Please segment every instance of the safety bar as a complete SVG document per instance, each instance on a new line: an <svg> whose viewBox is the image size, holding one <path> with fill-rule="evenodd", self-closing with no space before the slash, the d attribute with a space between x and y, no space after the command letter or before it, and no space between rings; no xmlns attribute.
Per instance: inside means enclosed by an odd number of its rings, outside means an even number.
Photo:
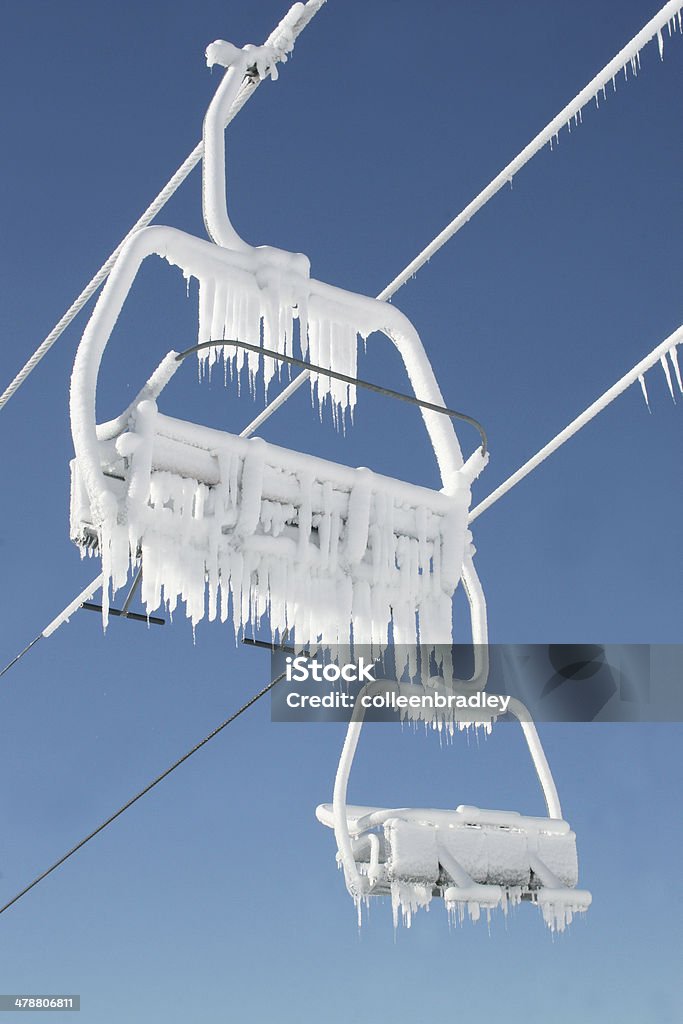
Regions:
<svg viewBox="0 0 683 1024"><path fill-rule="evenodd" d="M444 406L440 406L383 386L341 373L271 349L234 339L214 339L190 347L177 354L175 358L179 363L192 354L213 347L231 345L292 365L356 386L426 409L469 423L478 431L482 440L481 454L485 456L487 452L487 435L482 425L471 416Z"/></svg>

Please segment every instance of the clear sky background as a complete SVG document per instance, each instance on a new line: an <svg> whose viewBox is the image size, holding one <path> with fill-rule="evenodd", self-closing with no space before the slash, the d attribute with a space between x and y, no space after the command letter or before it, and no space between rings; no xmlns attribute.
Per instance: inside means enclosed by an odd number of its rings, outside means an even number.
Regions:
<svg viewBox="0 0 683 1024"><path fill-rule="evenodd" d="M393 936L389 906L379 902L360 932L334 860L334 838L314 820L315 804L330 799L343 726L271 724L265 700L0 919L0 992L81 992L83 1022L294 1021L427 1020L439 1014L525 1022L680 1020L680 773L680 726L545 726L542 734L568 819L577 832L582 884L595 894L591 912L554 940L534 908L450 931L439 904ZM245 239L308 253L315 277L374 296L659 9L651 0L575 0L570 4L330 0L299 41L278 82L264 84L229 129L230 210ZM492 462L475 487L478 501L680 323L683 39L676 34L659 60L656 43L646 47L638 80L623 83L552 151L545 149L394 299L420 331L449 405L470 412L488 427ZM3 4L0 67L3 154L0 376L7 383L199 138L203 114L219 78L202 64L205 45L217 37L261 43L287 8L283 2L25 2ZM97 616L82 612L49 641L43 641L0 683L0 901L4 901L262 685L270 668L267 654L236 648L229 629L202 624L195 639L182 615L164 629L114 621L104 637ZM476 523L477 564L487 593L492 640L513 642L675 642L680 640L680 407L672 404L660 369L649 373L650 416L636 387ZM0 661L8 660L97 573L68 540L68 382L83 315L0 416L2 605ZM449 806L463 802L543 813L518 729L502 724L487 741L451 744L381 725L365 730L349 795L357 802ZM315 416L303 389L263 432L278 443L436 486L437 470L417 413L363 393L353 430L343 438ZM178 272L151 262L138 278L105 358L99 401L101 419L120 412L167 350L193 344L197 309ZM261 406L216 382L200 385L189 363L163 395L164 412L239 431ZM198 169L158 219L203 236ZM399 359L380 339L360 359L362 376L405 388ZM477 442L466 428L459 433L468 452Z"/></svg>

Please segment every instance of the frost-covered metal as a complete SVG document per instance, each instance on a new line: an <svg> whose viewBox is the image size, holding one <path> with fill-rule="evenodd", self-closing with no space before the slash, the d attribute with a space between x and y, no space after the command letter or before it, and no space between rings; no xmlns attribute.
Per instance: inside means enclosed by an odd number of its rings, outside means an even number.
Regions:
<svg viewBox="0 0 683 1024"><path fill-rule="evenodd" d="M142 599L150 613L164 603L171 612L182 601L194 626L204 618L232 619L236 633L267 619L274 637L287 635L297 644L347 645L350 641L377 646L451 643L453 593L461 580L470 605L476 669L469 683L485 687L487 674L485 598L472 562L474 551L468 525L471 484L487 463L483 449L464 460L451 420L430 408L420 408L441 476L441 489L435 490L283 448L256 437L237 436L161 413L158 401L180 364L174 351L167 355L131 405L112 421L98 425L94 416L101 358L143 261L159 256L199 283L198 335L200 371L207 371L222 357L238 373L245 367L252 383L262 373L266 390L276 372L275 360L227 343L232 339L288 356L297 344L301 355L321 368L356 377L357 344L384 334L400 355L414 395L442 409L445 403L420 338L408 318L387 302L352 293L312 278L306 256L243 241L230 223L225 192L225 121L246 76L274 77L275 51L271 46L238 48L219 40L207 50L207 61L227 68L204 121L203 206L209 242L168 227L145 227L127 239L84 333L72 374L71 413L75 457L72 463L71 536L83 548L101 556L105 623L110 593L126 583L132 563L143 562ZM347 885L358 907L372 895L390 894L396 921L441 896L452 915L472 917L528 899L540 906L548 926L560 930L590 904L590 894L579 889L575 837L562 815L555 786L535 728L517 702L507 705L519 718L549 807L547 819L460 805L455 809L351 807L346 802L348 777L363 722L362 709L353 715L337 773L332 804L318 807L318 819L333 828ZM356 401L354 386L313 373L310 386L319 403L330 405L335 420L343 419Z"/></svg>
<svg viewBox="0 0 683 1024"><path fill-rule="evenodd" d="M487 461L478 451L465 463L450 419L427 409L421 410L443 481L439 492L287 450L257 438L249 440L160 414L156 400L178 365L170 352L130 408L110 424L96 425L95 404L100 360L140 266L150 256L161 257L199 285L198 343L233 338L291 355L296 341L305 359L355 377L358 339L383 333L399 352L415 396L442 407L444 400L418 334L406 317L392 305L315 280L306 257L267 246L253 247L239 237L229 221L225 192L225 117L246 74L266 75L275 65L269 47L237 48L220 40L209 47L207 59L228 68L204 121L203 204L209 242L161 225L140 230L124 246L85 331L75 360L71 391L72 430L76 456L72 466L71 530L74 541L101 554L105 584L103 602L106 617L109 590L125 585L131 562L143 558L142 598L150 612L164 602L171 611L182 600L194 625L205 616L231 618L238 630L267 616L274 636L293 631L298 641L386 643L389 637L402 644L447 642L451 635L451 600L461 577L471 602L474 643L486 644L486 606L472 562L473 550L467 524L471 484ZM274 360L218 344L200 352L200 366L210 368L217 359L235 360L238 372L245 363L252 380L263 371L266 388L275 371ZM319 402L329 402L337 419L355 404L355 388L319 374L311 379Z"/></svg>
<svg viewBox="0 0 683 1024"><path fill-rule="evenodd" d="M425 686L378 681L367 685L357 697L338 766L332 804L319 805L316 813L320 822L333 829L346 885L360 912L371 896L391 896L395 926L400 916L409 927L413 913L441 897L452 919L461 921L467 913L473 921L497 908L505 911L525 900L539 906L545 922L553 930L563 931L575 913L585 911L591 903L591 893L577 888L578 866L575 835L564 820L555 784L535 726L526 708L515 699L508 699L506 710L520 722L544 796L548 817L530 817L514 811L491 810L465 805L447 809L347 805L348 781L365 716L364 696L394 688L404 697L431 696L438 690L450 694L454 691L440 680L432 680ZM413 720L424 718L438 729L470 728L473 723L459 720L455 711L437 712L412 711ZM487 721L476 723L489 731L495 718L493 714Z"/></svg>

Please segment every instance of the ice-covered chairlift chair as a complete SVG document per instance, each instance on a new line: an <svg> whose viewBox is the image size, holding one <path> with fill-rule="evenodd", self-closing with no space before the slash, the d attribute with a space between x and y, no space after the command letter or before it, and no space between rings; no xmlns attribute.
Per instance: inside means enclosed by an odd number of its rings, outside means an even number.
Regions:
<svg viewBox="0 0 683 1024"><path fill-rule="evenodd" d="M556 787L536 729L526 708L512 697L506 710L520 722L546 802L548 817L530 817L514 811L491 810L465 805L450 809L362 806L347 804L348 781L365 716L363 695L386 694L394 687L405 697L455 692L438 680L425 687L379 680L366 686L357 696L335 779L332 804L321 804L315 812L320 822L333 829L338 849L337 859L344 872L346 886L360 910L371 896L391 896L395 925L401 912L408 926L413 913L436 897L443 898L449 914L462 920L466 910L473 921L497 907L504 910L524 900L538 905L549 928L562 931L577 912L585 911L591 903L591 893L577 888L578 866L575 835L563 818ZM462 713L416 710L408 714L414 720L424 718L434 725L454 727ZM489 729L495 719L494 714L484 723Z"/></svg>
<svg viewBox="0 0 683 1024"><path fill-rule="evenodd" d="M109 590L125 585L131 560L143 559L142 599L150 612L165 601L171 612L181 598L194 624L206 614L211 618L233 614L236 629L268 613L274 635L293 630L298 642L348 643L351 622L356 642L386 642L390 627L398 644L450 641L452 595L461 577L471 606L472 636L478 653L477 676L486 676L486 608L474 566L467 522L471 483L487 461L481 450L464 462L450 418L421 409L441 474L442 490L433 490L285 449L258 438L246 438L163 415L156 400L180 364L174 351L167 355L134 401L120 416L106 424L96 424L96 393L101 358L142 261L155 254L199 281L199 343L232 338L291 354L294 320L298 320L301 349L311 362L355 376L357 337L381 331L393 342L403 360L415 396L442 407L445 403L418 334L405 316L391 305L311 279L306 256L244 243L230 223L226 204L224 128L227 114L246 73L265 75L274 63L268 47L238 49L220 40L207 49L207 61L228 68L204 121L203 208L211 243L162 225L141 229L126 242L98 301L79 346L71 381L71 415L75 457L72 466L71 536L79 545L101 554L104 578L103 605L106 618ZM318 395L329 393L332 403L354 402L354 389L317 377ZM217 344L201 354L211 360L233 357L235 350ZM257 372L260 357L239 351L235 362ZM263 360L266 378L275 372L272 360Z"/></svg>

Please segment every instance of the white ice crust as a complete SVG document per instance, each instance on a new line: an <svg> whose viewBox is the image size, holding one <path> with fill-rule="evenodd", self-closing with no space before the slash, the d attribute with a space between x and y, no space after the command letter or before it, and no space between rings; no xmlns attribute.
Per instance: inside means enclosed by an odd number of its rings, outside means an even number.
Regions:
<svg viewBox="0 0 683 1024"><path fill-rule="evenodd" d="M432 491L289 452L256 439L249 441L161 416L155 402L174 369L174 353L169 354L130 408L108 424L96 426L95 409L98 373L102 355L142 262L151 256L160 257L199 283L198 344L233 338L289 355L297 350L314 363L355 377L358 340L380 331L391 340L401 356L414 394L441 407L445 403L417 332L403 314L387 303L348 292L311 278L309 260L301 254L245 243L230 224L226 202L224 122L246 73L264 75L276 67L270 48L236 47L219 40L208 49L207 60L228 67L204 122L203 207L210 243L169 227L155 226L140 230L126 242L88 323L76 356L71 387L71 419L76 456L73 473L72 534L78 538L86 525L96 535L105 581L103 605L106 622L110 591L125 585L131 562L141 556L144 566L142 596L150 612L164 602L171 611L183 600L194 626L204 617L232 618L237 631L267 615L274 635L294 630L298 641L349 642L387 643L390 629L399 644L448 642L451 636L451 597L462 575L472 604L474 642L486 642L484 599L471 560L473 551L467 523L471 484L487 460L478 452L465 464L449 417L421 409L441 474L442 491ZM274 360L218 343L200 351L200 367L209 371L220 357L248 370L252 386L261 367L267 388L277 370ZM329 399L336 421L355 405L355 388L315 373L310 384L321 403Z"/></svg>

